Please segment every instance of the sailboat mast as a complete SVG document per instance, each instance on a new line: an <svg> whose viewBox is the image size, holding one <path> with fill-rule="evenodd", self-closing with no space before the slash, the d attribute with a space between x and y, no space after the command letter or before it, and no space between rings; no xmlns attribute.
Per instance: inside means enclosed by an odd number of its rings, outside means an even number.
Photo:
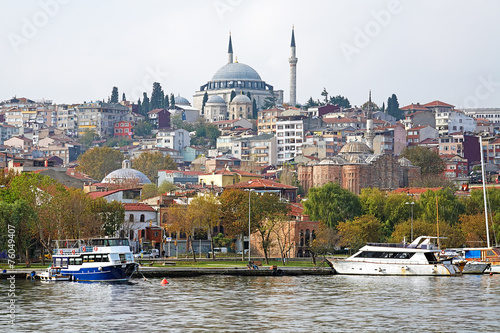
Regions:
<svg viewBox="0 0 500 333"><path fill-rule="evenodd" d="M481 164L482 176L483 192L484 206L485 218L486 226L487 246L489 249L490 245L489 229L488 216L487 208L486 189L486 179L485 175L484 158L482 141L482 137L479 137L480 147Z"/></svg>
<svg viewBox="0 0 500 333"><path fill-rule="evenodd" d="M440 243L439 226L439 215L438 200L438 196L436 192L436 212L437 230L437 238L438 248L441 248Z"/></svg>

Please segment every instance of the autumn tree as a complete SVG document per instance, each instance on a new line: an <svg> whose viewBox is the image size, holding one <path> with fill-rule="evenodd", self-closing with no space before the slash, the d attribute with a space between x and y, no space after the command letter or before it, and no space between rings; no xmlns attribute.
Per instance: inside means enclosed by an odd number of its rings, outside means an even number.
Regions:
<svg viewBox="0 0 500 333"><path fill-rule="evenodd" d="M304 202L305 214L310 216L311 220L321 221L333 229L339 222L349 220L361 214L361 207L358 196L347 190L341 188L339 184L335 183L328 183L320 187L314 187L309 190L306 201Z"/></svg>
<svg viewBox="0 0 500 333"><path fill-rule="evenodd" d="M379 220L373 216L369 215L357 216L352 220L341 222L337 225L337 228L340 239L340 246L347 246L355 251L356 251L367 243L370 242L381 242L382 236L381 225Z"/></svg>
<svg viewBox="0 0 500 333"><path fill-rule="evenodd" d="M219 202L216 197L210 195L208 196L201 196L196 198L192 200L189 206L189 210L191 211L191 215L193 219L193 223L198 225L198 227L205 229L210 236L212 253L212 258L214 258L214 236L213 232L214 228L219 225Z"/></svg>
<svg viewBox="0 0 500 333"><path fill-rule="evenodd" d="M102 180L106 175L115 170L119 169L124 158L123 154L118 150L107 147L94 147L78 157L78 165L77 170L84 173L97 180Z"/></svg>
<svg viewBox="0 0 500 333"><path fill-rule="evenodd" d="M154 152L145 152L141 153L138 157L132 160L134 169L143 172L153 183L158 174L158 170L177 170L177 165L172 159L169 154L164 156L159 150Z"/></svg>
<svg viewBox="0 0 500 333"><path fill-rule="evenodd" d="M185 233L187 238L187 250L191 249L193 255L193 259L196 263L196 257L195 252L192 245L192 241L194 230L197 226L198 220L197 222L196 218L193 213L193 210L190 210L187 205L175 204L167 208L166 213L167 218L166 219L162 226L164 229L177 232L178 234L181 232Z"/></svg>
<svg viewBox="0 0 500 333"><path fill-rule="evenodd" d="M325 225L324 223L320 222L319 227L315 235L316 236L310 243L309 247L309 251L313 254L313 258L319 255L325 255L334 253L336 248L340 243L340 239L337 231Z"/></svg>
<svg viewBox="0 0 500 333"><path fill-rule="evenodd" d="M466 245L472 247L478 247L487 245L487 239L486 226L484 214L479 213L474 215L464 215L460 216L459 221L459 226L462 231L465 238Z"/></svg>

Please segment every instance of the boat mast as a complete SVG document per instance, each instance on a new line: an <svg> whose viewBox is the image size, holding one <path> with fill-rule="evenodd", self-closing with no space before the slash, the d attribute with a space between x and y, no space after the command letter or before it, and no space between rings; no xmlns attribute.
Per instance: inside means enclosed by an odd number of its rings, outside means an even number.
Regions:
<svg viewBox="0 0 500 333"><path fill-rule="evenodd" d="M439 217L438 200L438 195L436 191L436 209L437 227L437 241L439 250L441 248L440 244L439 227Z"/></svg>
<svg viewBox="0 0 500 333"><path fill-rule="evenodd" d="M488 249L490 246L489 228L488 217L487 207L486 190L486 179L485 175L484 158L482 141L482 137L479 137L480 147L481 162L482 178L483 192L484 206L485 218L486 226L487 244Z"/></svg>

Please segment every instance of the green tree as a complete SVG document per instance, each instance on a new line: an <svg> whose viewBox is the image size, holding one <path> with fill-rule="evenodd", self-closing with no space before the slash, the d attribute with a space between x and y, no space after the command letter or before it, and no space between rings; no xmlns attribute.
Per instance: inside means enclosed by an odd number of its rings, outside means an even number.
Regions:
<svg viewBox="0 0 500 333"><path fill-rule="evenodd" d="M379 106L376 103L372 102L371 103L371 109L372 111L376 111L380 110ZM360 107L363 109L368 110L368 107L370 103L371 102L367 101Z"/></svg>
<svg viewBox="0 0 500 333"><path fill-rule="evenodd" d="M94 141L96 136L96 132L93 130L85 129L83 133L80 137L78 141L86 148L90 148L92 145L93 141Z"/></svg>
<svg viewBox="0 0 500 333"><path fill-rule="evenodd" d="M330 104L336 105L345 108L350 108L351 106L350 102L349 101L346 97L339 95L335 96L331 96L330 99Z"/></svg>
<svg viewBox="0 0 500 333"><path fill-rule="evenodd" d="M151 136L152 128L153 130L153 125L147 121L139 121L133 128L133 132L134 136L148 137Z"/></svg>
<svg viewBox="0 0 500 333"><path fill-rule="evenodd" d="M383 112L387 111L385 109L385 103L384 101L381 109L382 113Z"/></svg>
<svg viewBox="0 0 500 333"><path fill-rule="evenodd" d="M96 229L93 233L94 235L105 236L112 236L116 234L121 227L124 221L125 215L125 211L124 207L122 203L117 201L107 202L107 200L103 198L98 198L93 201L92 210L97 221Z"/></svg>
<svg viewBox="0 0 500 333"><path fill-rule="evenodd" d="M454 191L448 188L444 188L437 191L428 190L420 196L420 200L418 202L422 212L420 216L426 221L432 222L441 221L445 221L453 225L458 221L459 216L465 212L465 208L454 194Z"/></svg>
<svg viewBox="0 0 500 333"><path fill-rule="evenodd" d="M124 92L122 95L122 101L125 102L126 100L126 96Z"/></svg>
<svg viewBox="0 0 500 333"><path fill-rule="evenodd" d="M174 107L175 105L175 98L173 93L171 93L170 98L170 107Z"/></svg>
<svg viewBox="0 0 500 333"><path fill-rule="evenodd" d="M392 116L396 118L398 120L402 119L404 115L402 111L402 110L399 109L399 103L396 95L392 93L392 96L388 98L387 109L387 113Z"/></svg>
<svg viewBox="0 0 500 333"><path fill-rule="evenodd" d="M255 99L253 99L252 102L252 109L253 107L252 117L253 119L257 119L259 109L258 108L257 103Z"/></svg>
<svg viewBox="0 0 500 333"><path fill-rule="evenodd" d="M140 154L137 158L133 159L133 165L135 169L144 173L153 183L158 174L158 170L162 170L166 169L171 170L177 170L177 165L168 154L164 156L161 152L157 151L155 152L144 152Z"/></svg>
<svg viewBox="0 0 500 333"><path fill-rule="evenodd" d="M152 110L151 107L150 103L150 99L148 97L146 92L144 92L143 95L143 100L141 110L141 114L147 117L148 112Z"/></svg>
<svg viewBox="0 0 500 333"><path fill-rule="evenodd" d="M118 103L118 89L117 87L113 87L111 96L110 101L112 103Z"/></svg>
<svg viewBox="0 0 500 333"><path fill-rule="evenodd" d="M164 104L164 92L160 84L161 83L155 82L153 84L153 89L150 102L151 104L151 109L158 109L163 108Z"/></svg>
<svg viewBox="0 0 500 333"><path fill-rule="evenodd" d="M132 144L132 140L128 138L124 137L113 137L105 142L104 145L104 146L111 147L120 147L127 146Z"/></svg>
<svg viewBox="0 0 500 333"><path fill-rule="evenodd" d="M318 102L313 100L311 96L310 98L306 103L305 107L308 108L319 106L319 103Z"/></svg>
<svg viewBox="0 0 500 333"><path fill-rule="evenodd" d="M204 109L205 105L208 100L208 94L206 90L203 97L202 108L202 114L204 114Z"/></svg>
<svg viewBox="0 0 500 333"><path fill-rule="evenodd" d="M328 183L320 187L314 187L309 190L306 201L304 202L305 214L310 216L311 220L321 221L333 229L339 222L349 220L361 214L361 207L359 199L356 195L349 191L341 188L339 184L335 183Z"/></svg>
<svg viewBox="0 0 500 333"><path fill-rule="evenodd" d="M214 258L214 252L213 254L214 244L214 234L213 229L219 225L219 202L217 198L213 195L204 196L193 199L191 203L189 208L192 212L192 215L194 219L194 223L200 227L206 230L210 236L212 253L212 258Z"/></svg>
<svg viewBox="0 0 500 333"><path fill-rule="evenodd" d="M3 230L0 234L0 248L8 250L8 258L14 262L19 254L19 256L21 261L28 261L28 251L32 245L36 234L36 229L34 226L34 222L36 219L36 213L28 203L23 198L10 203L0 200L0 226Z"/></svg>
<svg viewBox="0 0 500 333"><path fill-rule="evenodd" d="M137 112L142 115L143 114L141 102L141 99L139 98L137 103L138 107L138 108Z"/></svg>
<svg viewBox="0 0 500 333"><path fill-rule="evenodd" d="M102 180L106 175L115 170L121 168L121 164L124 159L123 154L119 150L115 150L108 147L94 147L78 157L78 165L77 170L82 172L97 180Z"/></svg>
<svg viewBox="0 0 500 333"><path fill-rule="evenodd" d="M231 103L234 98L235 96L236 98L236 92L233 90L232 89L230 96L230 101Z"/></svg>
<svg viewBox="0 0 500 333"><path fill-rule="evenodd" d="M413 165L421 168L422 175L435 174L442 174L445 167L444 163L439 154L432 150L423 147L417 146L412 147L407 147L401 152L400 157L404 157L411 161Z"/></svg>
<svg viewBox="0 0 500 333"><path fill-rule="evenodd" d="M324 103L322 104L326 105L328 102L328 93L325 87L324 87L322 92L321 94L324 98Z"/></svg>

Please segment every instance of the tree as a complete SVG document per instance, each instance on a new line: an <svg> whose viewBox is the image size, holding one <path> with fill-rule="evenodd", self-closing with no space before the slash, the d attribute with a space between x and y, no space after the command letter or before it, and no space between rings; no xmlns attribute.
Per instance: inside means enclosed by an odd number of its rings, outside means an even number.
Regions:
<svg viewBox="0 0 500 333"><path fill-rule="evenodd" d="M421 208L422 213L420 215L424 220L435 223L439 217L439 222L445 221L452 224L458 221L459 216L464 213L465 209L461 202L457 198L452 190L448 188L444 188L437 191L428 190L424 193L421 194L418 204Z"/></svg>
<svg viewBox="0 0 500 333"><path fill-rule="evenodd" d="M93 130L85 129L83 133L80 137L78 141L86 148L90 148L96 136L96 134L95 130Z"/></svg>
<svg viewBox="0 0 500 333"><path fill-rule="evenodd" d="M143 114L141 102L141 99L139 98L137 103L138 107L138 112L139 114Z"/></svg>
<svg viewBox="0 0 500 333"><path fill-rule="evenodd" d="M351 105L349 101L346 97L339 95L335 96L331 96L330 99L330 104L336 105L343 108L350 108L351 106Z"/></svg>
<svg viewBox="0 0 500 333"><path fill-rule="evenodd" d="M158 170L168 169L169 170L177 170L177 165L172 159L169 154L164 156L159 150L154 152L144 152L140 154L137 158L133 159L133 165L135 169L144 173L153 183L158 174Z"/></svg>
<svg viewBox="0 0 500 333"><path fill-rule="evenodd" d="M170 107L174 107L175 105L175 98L173 93L171 93L170 98Z"/></svg>
<svg viewBox="0 0 500 333"><path fill-rule="evenodd" d="M198 226L207 230L210 235L212 254L212 258L214 258L214 239L213 234L214 228L219 225L219 202L215 196L211 195L207 196L198 197L192 200L189 208L192 212L193 219L195 224L197 223Z"/></svg>
<svg viewBox="0 0 500 333"><path fill-rule="evenodd" d="M380 110L380 109L376 103L372 102L371 103L371 109L372 111L376 111ZM362 109L367 110L368 110L368 107L370 103L371 102L367 101L361 106Z"/></svg>
<svg viewBox="0 0 500 333"><path fill-rule="evenodd" d="M255 99L253 99L252 102L252 106L253 110L252 117L253 119L257 119L259 109L258 108L257 103Z"/></svg>
<svg viewBox="0 0 500 333"><path fill-rule="evenodd" d="M319 105L319 103L313 100L311 96L310 98L307 102L305 106L307 108L315 107Z"/></svg>
<svg viewBox="0 0 500 333"><path fill-rule="evenodd" d="M147 116L148 112L152 110L151 107L150 103L150 99L148 97L146 92L144 92L143 95L143 100L141 110L142 115Z"/></svg>
<svg viewBox="0 0 500 333"><path fill-rule="evenodd" d="M107 202L107 200L103 198L98 198L93 201L92 210L94 215L97 222L95 225L96 227L92 233L92 234L102 236L114 236L121 227L124 221L125 215L125 211L124 207L122 203L117 201Z"/></svg>
<svg viewBox="0 0 500 333"><path fill-rule="evenodd" d="M124 92L122 95L122 101L125 102L126 100L126 96Z"/></svg>
<svg viewBox="0 0 500 333"><path fill-rule="evenodd" d="M132 144L132 140L126 137L113 137L104 143L104 146L111 147L120 147L127 146Z"/></svg>
<svg viewBox="0 0 500 333"><path fill-rule="evenodd" d="M487 245L487 239L486 226L484 214L479 214L472 215L463 215L459 217L460 228L462 231L465 238L466 245L472 247L479 247Z"/></svg>
<svg viewBox="0 0 500 333"><path fill-rule="evenodd" d="M356 251L367 243L370 242L381 242L382 237L381 224L378 219L371 215L365 215L356 217L352 220L338 223L337 228L339 234L341 246L347 246L352 250Z"/></svg>
<svg viewBox="0 0 500 333"><path fill-rule="evenodd" d="M313 220L321 221L333 229L339 222L348 220L360 215L361 209L359 199L356 195L349 191L341 188L339 184L335 183L328 183L320 187L314 187L310 189L306 201L304 202L305 214L311 216L309 217Z"/></svg>
<svg viewBox="0 0 500 333"><path fill-rule="evenodd" d="M324 98L324 104L325 106L328 102L328 93L326 89L327 88L323 88L323 90L321 94Z"/></svg>
<svg viewBox="0 0 500 333"><path fill-rule="evenodd" d="M404 157L411 161L413 165L421 168L422 175L435 174L442 174L445 168L444 163L438 153L429 149L418 146L412 147L407 147L401 152L400 157Z"/></svg>
<svg viewBox="0 0 500 333"><path fill-rule="evenodd" d="M395 94L392 94L392 96L388 98L387 109L387 113L392 116L399 120L403 118L403 113L399 108L399 103Z"/></svg>
<svg viewBox="0 0 500 333"><path fill-rule="evenodd" d="M383 112L387 111L385 109L385 103L384 101L381 109L382 113Z"/></svg>
<svg viewBox="0 0 500 333"><path fill-rule="evenodd" d="M325 255L334 253L336 249L339 245L340 240L337 231L325 225L324 223L320 222L318 230L315 238L311 242L309 248L310 252L313 254L313 258L319 255Z"/></svg>
<svg viewBox="0 0 500 333"><path fill-rule="evenodd" d="M164 93L159 82L154 82L153 85L153 89L150 102L151 104L151 109L158 109L163 108L164 104Z"/></svg>
<svg viewBox="0 0 500 333"><path fill-rule="evenodd" d="M204 108L206 104L206 103L208 100L208 94L206 90L203 97L202 108L202 114L204 114Z"/></svg>
<svg viewBox="0 0 500 333"><path fill-rule="evenodd" d="M118 103L118 89L117 87L113 87L110 101L112 103Z"/></svg>
<svg viewBox="0 0 500 333"><path fill-rule="evenodd" d="M233 90L232 89L230 96L230 101L231 103L234 98L235 96L236 98L236 92Z"/></svg>
<svg viewBox="0 0 500 333"><path fill-rule="evenodd" d="M194 228L198 226L197 223L198 222L193 216L193 210L188 209L187 205L175 204L167 208L166 213L167 218L165 223L161 226L165 229L178 232L182 232L186 234L187 240L187 249L191 249L193 255L193 259L196 263L196 257L195 252L192 246L192 237L194 232Z"/></svg>
<svg viewBox="0 0 500 333"><path fill-rule="evenodd" d="M289 209L289 204L281 200L280 196L272 193L265 193L261 195L251 192L250 193L249 204L251 219L254 221L256 234L259 237L260 245L264 253L265 258L267 265L269 262L269 251L273 245L272 236L275 230L281 221L285 220Z"/></svg>
<svg viewBox="0 0 500 333"><path fill-rule="evenodd" d="M137 123L133 128L134 137L135 136L147 137L151 136L152 128L153 130L153 125L149 122L145 120Z"/></svg>
<svg viewBox="0 0 500 333"><path fill-rule="evenodd" d="M124 158L123 154L119 150L115 150L108 147L94 147L78 157L78 165L77 170L82 172L97 180L102 180L106 175L115 170L119 169Z"/></svg>

